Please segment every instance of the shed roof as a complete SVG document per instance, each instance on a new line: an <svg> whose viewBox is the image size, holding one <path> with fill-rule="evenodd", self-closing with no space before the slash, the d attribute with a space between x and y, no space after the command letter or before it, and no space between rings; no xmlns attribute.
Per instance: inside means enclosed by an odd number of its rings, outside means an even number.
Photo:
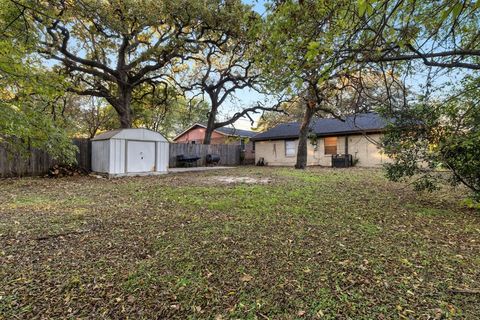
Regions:
<svg viewBox="0 0 480 320"><path fill-rule="evenodd" d="M314 118L310 126L312 132L319 136L327 136L369 132L379 132L385 129L388 122L377 113L364 113L345 117L345 122L335 118ZM301 123L297 122L291 122L289 123L280 124L269 130L258 134L251 139L255 141L288 139L298 138L300 129Z"/></svg>
<svg viewBox="0 0 480 320"><path fill-rule="evenodd" d="M167 140L158 132L143 128L130 128L126 129L118 129L105 132L94 137L92 141L104 140L115 139L140 140L145 141L158 141L167 142Z"/></svg>

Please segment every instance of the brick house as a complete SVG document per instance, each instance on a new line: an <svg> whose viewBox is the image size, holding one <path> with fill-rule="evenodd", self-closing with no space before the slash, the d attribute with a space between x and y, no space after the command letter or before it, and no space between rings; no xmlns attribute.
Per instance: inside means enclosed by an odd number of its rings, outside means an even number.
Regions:
<svg viewBox="0 0 480 320"><path fill-rule="evenodd" d="M255 158L255 144L249 139L256 135L256 133L252 131L226 127L221 128L218 128L213 131L211 139L211 144L231 144L240 145L243 152L245 161L253 163ZM191 126L176 136L173 140L174 143L179 143L202 144L205 134L206 126L202 124L196 123Z"/></svg>

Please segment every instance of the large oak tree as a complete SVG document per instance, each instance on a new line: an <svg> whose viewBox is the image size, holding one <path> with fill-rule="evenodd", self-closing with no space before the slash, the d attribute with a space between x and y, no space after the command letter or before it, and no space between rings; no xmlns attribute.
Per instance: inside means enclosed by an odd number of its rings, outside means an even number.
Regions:
<svg viewBox="0 0 480 320"><path fill-rule="evenodd" d="M290 1L274 1L266 24L265 71L272 75L273 85L281 89L288 89L305 98L305 112L300 131L296 168L304 168L306 163L306 146L310 120L319 110L338 117L339 113L336 105L328 102L338 94L343 94L341 89L347 80L366 71L384 74L386 81L380 81L378 85L385 85L387 92L389 83L395 82L395 74L412 74L419 71L419 64L424 66L457 70L461 69L478 70L480 53L479 18L479 2L442 0L437 2L424 2L412 0L385 0L339 1L332 3L316 0Z"/></svg>
<svg viewBox="0 0 480 320"><path fill-rule="evenodd" d="M246 92L258 94L259 97L265 94L264 87L264 78L257 63L255 54L258 49L260 26L262 22L260 16L248 8L243 13L243 18L237 20L238 25L231 25L232 32L223 36L223 42L205 44L199 54L194 57L195 61L190 66L184 78L188 81L183 87L195 95L201 95L210 105L203 144L210 144L212 134L215 129L234 124L240 118L247 117L254 123L251 114L268 111L278 111L281 104L274 101L278 100L272 96L271 106L259 101L247 106L235 106L230 102L235 101L239 93L247 94ZM222 114L229 106L230 115Z"/></svg>
<svg viewBox="0 0 480 320"><path fill-rule="evenodd" d="M29 21L39 34L38 52L46 58L60 64L71 83L70 90L80 95L94 96L106 99L118 113L121 127L127 128L131 126L133 117L131 103L137 89L147 84L154 86L161 84L172 85L169 78L175 67L187 61L198 52L201 44L221 42L231 22L238 18L237 9L243 7L239 1L182 1L174 0L160 1L146 0L142 1L124 0L101 1L83 0L71 2L60 0L47 2L29 1L19 1L27 10Z"/></svg>
<svg viewBox="0 0 480 320"><path fill-rule="evenodd" d="M437 187L439 182L461 183L472 191L477 201L480 200L480 175L479 130L478 103L480 59L480 2L465 0L458 1L442 0L433 2L406 0L385 0L381 1L364 1L359 9L363 20L367 23L368 27L363 35L364 43L370 44L355 48L356 61L369 61L373 66L399 69L404 76L413 76L424 75L424 80L416 80L421 84L418 97L399 107L384 106L383 115L395 119L395 123L389 129L383 139L384 150L394 160L386 166L388 178L396 181L415 177L413 183L417 189L432 189Z"/></svg>
<svg viewBox="0 0 480 320"><path fill-rule="evenodd" d="M312 0L309 1L282 1L272 7L264 28L265 37L263 50L261 54L263 72L270 74L270 85L278 90L285 90L300 98L299 103L304 104L304 113L300 128L296 167L301 169L305 168L307 161L307 147L311 121L315 114L321 113L340 118L348 113L366 110L359 110L358 105L352 110L338 108L337 100L356 83L355 79L363 76L363 64L354 60L351 48L355 46L359 39L359 35L366 24L357 16L351 18L350 13L356 11L356 3L349 1L327 2Z"/></svg>
<svg viewBox="0 0 480 320"><path fill-rule="evenodd" d="M201 53L196 58L195 64L190 71L188 89L197 94L201 93L210 104L210 105L203 144L210 144L213 131L218 128L232 124L241 117L248 114L249 112L256 111L256 108L245 108L241 111L234 114L233 117L219 121L218 116L221 108L224 103L235 96L235 94L244 89L255 89L259 84L260 73L255 68L253 61L248 52L249 43L243 39L242 40L238 39L225 39L225 43L218 45L207 44Z"/></svg>

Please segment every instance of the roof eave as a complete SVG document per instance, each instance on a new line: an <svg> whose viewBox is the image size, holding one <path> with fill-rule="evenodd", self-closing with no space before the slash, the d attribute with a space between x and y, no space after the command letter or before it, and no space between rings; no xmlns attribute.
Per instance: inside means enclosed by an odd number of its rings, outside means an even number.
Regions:
<svg viewBox="0 0 480 320"><path fill-rule="evenodd" d="M257 138L254 137L249 140L256 141L268 141L279 140L294 139L298 138L298 135L291 135L287 136L279 136L269 137L261 138L263 137Z"/></svg>
<svg viewBox="0 0 480 320"><path fill-rule="evenodd" d="M354 134L373 133L377 133L385 131L385 128L381 129L375 129L357 130L345 131L335 132L321 133L317 133L316 136L319 137L337 136ZM250 139L253 141L271 141L278 140L295 139L299 137L298 135L284 135L283 136L263 137L256 138L254 137Z"/></svg>
<svg viewBox="0 0 480 320"><path fill-rule="evenodd" d="M371 129L357 130L345 131L335 132L321 133L317 133L316 136L319 137L331 136L340 135L361 134L368 133L375 133L382 132L386 130L385 128L379 129L381 128L376 128L378 129Z"/></svg>

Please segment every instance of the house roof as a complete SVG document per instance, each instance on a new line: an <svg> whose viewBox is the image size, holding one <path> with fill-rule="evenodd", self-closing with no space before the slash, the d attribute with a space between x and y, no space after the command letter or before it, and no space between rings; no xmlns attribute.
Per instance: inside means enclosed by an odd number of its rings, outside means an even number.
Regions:
<svg viewBox="0 0 480 320"><path fill-rule="evenodd" d="M377 113L365 113L347 116L344 121L334 118L317 118L313 119L310 128L317 136L327 136L371 132L378 132L384 130L388 122ZM258 134L251 139L255 141L268 140L276 140L294 138L298 138L300 129L301 123L297 122L292 122L288 123L280 124L269 130Z"/></svg>
<svg viewBox="0 0 480 320"><path fill-rule="evenodd" d="M167 142L167 140L158 132L143 128L131 128L127 129L118 129L105 132L96 136L90 140L94 141L114 139L141 140L146 141L160 141Z"/></svg>
<svg viewBox="0 0 480 320"><path fill-rule="evenodd" d="M252 131L239 129L227 127L224 127L215 129L217 131L224 134L231 136L235 136L246 137L250 138L256 135L258 133Z"/></svg>
<svg viewBox="0 0 480 320"><path fill-rule="evenodd" d="M221 134L228 136L238 136L243 138L244 137L250 138L256 135L257 133L252 131L233 128L227 127L222 127L214 130L215 131ZM206 125L200 123L196 123L186 129L176 136L173 140L174 141L176 140L190 130L198 126L205 128L206 128Z"/></svg>

